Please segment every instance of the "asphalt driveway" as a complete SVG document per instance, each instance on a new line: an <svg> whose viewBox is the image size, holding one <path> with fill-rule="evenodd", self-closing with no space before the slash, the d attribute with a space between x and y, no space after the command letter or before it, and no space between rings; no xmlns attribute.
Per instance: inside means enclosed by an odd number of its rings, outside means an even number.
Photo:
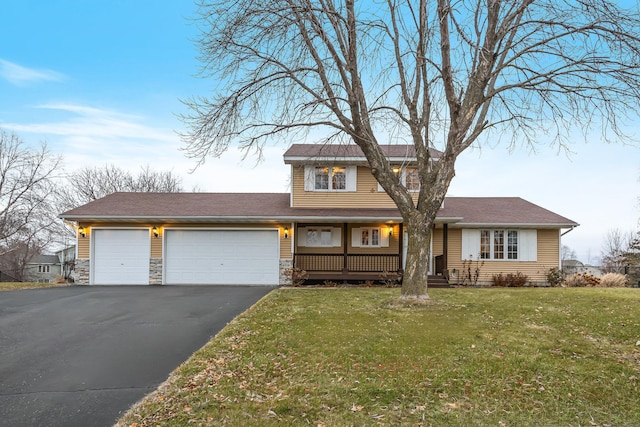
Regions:
<svg viewBox="0 0 640 427"><path fill-rule="evenodd" d="M110 426L135 402L153 390L168 377L169 373L233 319L270 291L271 287L215 286L114 286L104 287L75 286L69 287L0 292L0 426Z"/></svg>

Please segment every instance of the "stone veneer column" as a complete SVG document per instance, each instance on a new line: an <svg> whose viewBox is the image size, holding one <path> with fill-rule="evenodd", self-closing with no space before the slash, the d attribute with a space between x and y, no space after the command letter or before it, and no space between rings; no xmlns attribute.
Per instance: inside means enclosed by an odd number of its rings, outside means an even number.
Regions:
<svg viewBox="0 0 640 427"><path fill-rule="evenodd" d="M284 286L291 285L291 278L285 274L285 271L293 267L293 259L280 259L279 264L279 285Z"/></svg>
<svg viewBox="0 0 640 427"><path fill-rule="evenodd" d="M81 258L77 258L75 261L75 268L74 266L75 275L74 280L76 284L81 285L89 285L90 269L90 264L89 259Z"/></svg>
<svg viewBox="0 0 640 427"><path fill-rule="evenodd" d="M162 285L162 258L151 258L149 266L149 285Z"/></svg>

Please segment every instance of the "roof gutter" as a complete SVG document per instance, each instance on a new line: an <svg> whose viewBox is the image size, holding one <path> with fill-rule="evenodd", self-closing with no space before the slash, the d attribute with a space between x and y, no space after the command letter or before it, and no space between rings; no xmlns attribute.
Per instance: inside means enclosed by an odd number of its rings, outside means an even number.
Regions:
<svg viewBox="0 0 640 427"><path fill-rule="evenodd" d="M561 237L567 234L572 231L578 226L580 225L574 225L572 226L566 231L562 233L561 232Z"/></svg>

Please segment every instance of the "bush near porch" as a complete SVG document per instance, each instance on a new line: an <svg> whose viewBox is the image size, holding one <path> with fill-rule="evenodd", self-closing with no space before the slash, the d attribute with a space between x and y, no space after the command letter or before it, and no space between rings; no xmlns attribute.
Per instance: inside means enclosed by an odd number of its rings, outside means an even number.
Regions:
<svg viewBox="0 0 640 427"><path fill-rule="evenodd" d="M308 425L322 426L345 425L569 425L640 425L640 412L637 408L640 372L640 290L612 288L431 289L431 302L418 308L396 305L399 289L337 288L328 289L284 288L274 291L234 321L173 373L168 381L119 420L118 426L246 425L253 426Z"/></svg>

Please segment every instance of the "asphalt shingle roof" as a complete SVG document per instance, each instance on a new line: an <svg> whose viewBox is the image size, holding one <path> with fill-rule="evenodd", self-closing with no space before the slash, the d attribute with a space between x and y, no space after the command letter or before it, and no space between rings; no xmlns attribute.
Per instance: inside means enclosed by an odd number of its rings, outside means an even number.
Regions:
<svg viewBox="0 0 640 427"><path fill-rule="evenodd" d="M95 220L128 221L161 220L165 222L269 221L288 220L308 221L319 220L355 220L362 221L378 219L400 220L399 210L392 208L373 209L369 208L290 208L290 193L125 193L113 194L61 214L60 217L70 220L81 221ZM569 227L579 225L573 221L518 197L490 197L484 198L448 197L438 215L439 219L469 226L491 225Z"/></svg>

